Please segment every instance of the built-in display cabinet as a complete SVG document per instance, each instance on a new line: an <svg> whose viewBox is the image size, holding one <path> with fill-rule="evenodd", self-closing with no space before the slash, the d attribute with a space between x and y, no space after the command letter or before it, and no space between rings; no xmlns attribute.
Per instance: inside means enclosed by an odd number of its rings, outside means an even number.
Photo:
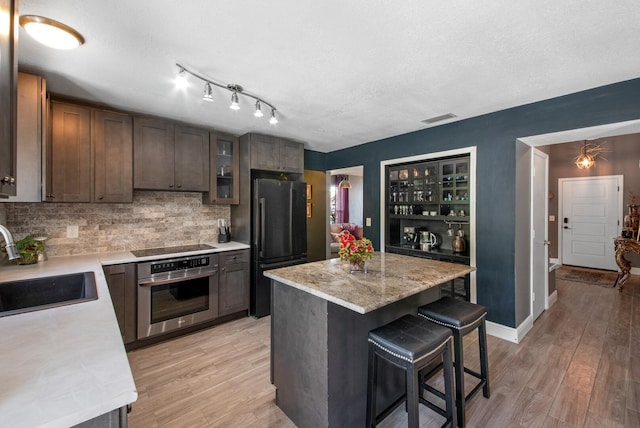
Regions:
<svg viewBox="0 0 640 428"><path fill-rule="evenodd" d="M238 177L239 169L239 142L238 137L228 134L217 132L210 132L210 181L209 185L210 191L203 194L203 200L205 203L218 204L239 204L239 181Z"/></svg>
<svg viewBox="0 0 640 428"><path fill-rule="evenodd" d="M390 252L457 263L470 264L469 252L470 196L471 187L470 162L469 155L405 163L386 165L385 207L386 211L385 238L385 251ZM469 300L469 275L463 279L442 287L443 294L451 294Z"/></svg>

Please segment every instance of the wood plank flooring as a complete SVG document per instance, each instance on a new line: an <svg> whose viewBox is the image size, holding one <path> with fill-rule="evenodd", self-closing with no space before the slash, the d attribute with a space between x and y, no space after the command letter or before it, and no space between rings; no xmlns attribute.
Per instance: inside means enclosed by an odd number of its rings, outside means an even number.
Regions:
<svg viewBox="0 0 640 428"><path fill-rule="evenodd" d="M491 399L476 395L467 406L468 427L640 427L640 277L631 276L623 293L613 289L579 282L557 281L558 301L536 321L533 328L519 345L488 336L491 389ZM146 348L133 351L128 354L139 395L128 420L131 428L168 427L293 427L292 423L274 403L275 391L269 380L269 317L257 320L245 318ZM466 365L478 370L477 334L470 334L465 339ZM420 427L439 427L444 419L420 405ZM403 405L379 425L388 428L407 426ZM471 388L473 380L468 378L467 387Z"/></svg>

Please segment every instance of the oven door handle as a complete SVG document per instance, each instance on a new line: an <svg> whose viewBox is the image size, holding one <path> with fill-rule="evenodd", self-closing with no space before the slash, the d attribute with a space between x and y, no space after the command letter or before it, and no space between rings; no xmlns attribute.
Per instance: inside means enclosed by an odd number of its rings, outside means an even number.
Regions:
<svg viewBox="0 0 640 428"><path fill-rule="evenodd" d="M139 281L137 285L145 287L150 287L164 285L172 283L184 281L184 280L197 279L212 276L217 274L217 270L212 270L214 271L209 271L205 273L198 274L171 278L162 280L151 280Z"/></svg>

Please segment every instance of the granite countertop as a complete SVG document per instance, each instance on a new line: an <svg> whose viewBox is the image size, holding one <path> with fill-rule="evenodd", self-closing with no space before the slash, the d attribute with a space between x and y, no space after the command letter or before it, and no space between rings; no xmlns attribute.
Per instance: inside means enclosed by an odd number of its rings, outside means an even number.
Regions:
<svg viewBox="0 0 640 428"><path fill-rule="evenodd" d="M103 265L137 262L153 259L174 257L178 254L139 258L127 251L119 252L59 257L51 257L46 261L32 265L16 266L0 266L0 282L89 271L95 274L98 300L4 317L0 317L0 419L2 426L21 427L68 427L93 418L136 401L137 393L103 271ZM246 249L248 245L231 242L223 244L214 244L215 249L181 254L186 255Z"/></svg>
<svg viewBox="0 0 640 428"><path fill-rule="evenodd" d="M367 313L435 286L442 284L476 270L476 268L468 265L450 263L395 254L375 252L371 260L367 261L367 273L349 273L348 263L337 259L333 259L269 270L265 272L265 276L332 302L362 314Z"/></svg>

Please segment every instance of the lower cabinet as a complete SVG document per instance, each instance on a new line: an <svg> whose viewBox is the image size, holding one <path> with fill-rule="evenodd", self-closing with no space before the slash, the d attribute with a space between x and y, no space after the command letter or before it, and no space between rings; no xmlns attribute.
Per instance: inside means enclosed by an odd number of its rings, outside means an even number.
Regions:
<svg viewBox="0 0 640 428"><path fill-rule="evenodd" d="M249 308L249 286L250 282L249 255L249 250L240 250L220 253L219 290L218 303L219 301L219 315L222 316L246 310Z"/></svg>
<svg viewBox="0 0 640 428"><path fill-rule="evenodd" d="M137 327L137 316L136 271L137 267L135 263L129 263L127 264L105 266L104 270L111 298L122 337L125 344L131 343L135 341L137 337L136 331Z"/></svg>

